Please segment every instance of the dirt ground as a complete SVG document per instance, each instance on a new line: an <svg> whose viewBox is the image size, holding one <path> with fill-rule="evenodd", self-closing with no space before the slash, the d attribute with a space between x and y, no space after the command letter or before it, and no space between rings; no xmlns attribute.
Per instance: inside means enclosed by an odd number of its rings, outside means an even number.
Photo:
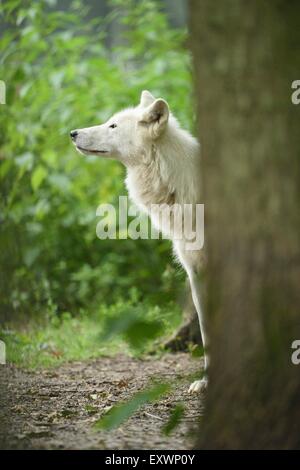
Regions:
<svg viewBox="0 0 300 470"><path fill-rule="evenodd" d="M183 353L165 355L160 359L149 358L141 360L123 356L64 364L58 368L33 371L22 370L10 365L0 366L0 449L187 449L193 447L193 437L199 417L203 411L203 396L188 395L187 391L190 380L190 374L195 374L199 370L200 360L191 359L190 355ZM126 422L118 429L111 431L95 430L94 423L113 405L120 401L129 399L133 394L147 386L154 379L164 382L175 382L174 391L154 403L148 404L141 408ZM162 434L161 429L174 406L178 402L185 403L185 413L179 426L168 436Z"/></svg>

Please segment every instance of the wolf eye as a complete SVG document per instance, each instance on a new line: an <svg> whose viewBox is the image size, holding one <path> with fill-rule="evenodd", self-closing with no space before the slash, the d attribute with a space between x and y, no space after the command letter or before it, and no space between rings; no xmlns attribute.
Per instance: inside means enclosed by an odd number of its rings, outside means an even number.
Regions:
<svg viewBox="0 0 300 470"><path fill-rule="evenodd" d="M114 123L110 125L109 128L115 128L118 126Z"/></svg>

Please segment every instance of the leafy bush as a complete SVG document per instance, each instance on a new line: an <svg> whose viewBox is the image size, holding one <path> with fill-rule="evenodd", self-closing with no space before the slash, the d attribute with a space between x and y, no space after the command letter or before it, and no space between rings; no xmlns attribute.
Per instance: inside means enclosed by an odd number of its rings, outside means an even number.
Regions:
<svg viewBox="0 0 300 470"><path fill-rule="evenodd" d="M186 32L171 29L158 1L110 1L111 12L107 17L84 21L87 11L82 2L74 1L67 12L59 11L59 2L43 0L38 2L10 0L1 5L1 16L7 26L0 40L1 79L7 84L7 104L1 107L0 122L1 242L1 318L7 319L13 314L29 315L34 313L71 311L73 315L81 308L91 311L103 303L107 305L130 299L134 285L139 299L147 298L151 304L167 302L182 283L182 276L175 274L169 241L131 240L97 240L95 231L97 220L94 212L101 202L116 203L118 196L126 193L123 183L124 169L119 163L91 157L86 159L76 153L68 138L70 129L92 125L103 121L120 108L137 103L142 89L150 89L154 95L165 97L183 125L191 127L191 81L189 56L184 47ZM108 49L107 32L112 21L122 23L119 44Z"/></svg>
<svg viewBox="0 0 300 470"><path fill-rule="evenodd" d="M74 360L84 360L122 351L135 356L153 351L153 340L157 339L158 335L167 337L171 333L173 328L180 320L180 309L171 304L160 306L148 306L147 310L138 302L132 299L127 301L121 300L111 305L101 304L93 313L82 310L75 316L68 312L62 312L59 316L54 312L48 311L46 315L46 323L43 316L40 321L31 321L22 327L16 329L11 326L0 328L0 337L7 345L7 361L12 362L27 368L32 368L44 366L56 366L62 362ZM156 345L155 350L160 353L160 348Z"/></svg>

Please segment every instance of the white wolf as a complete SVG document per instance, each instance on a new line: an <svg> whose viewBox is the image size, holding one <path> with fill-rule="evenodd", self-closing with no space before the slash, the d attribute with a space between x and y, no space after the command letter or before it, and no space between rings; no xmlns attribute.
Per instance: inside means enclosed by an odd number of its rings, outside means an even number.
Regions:
<svg viewBox="0 0 300 470"><path fill-rule="evenodd" d="M188 204L195 207L200 201L200 145L187 131L181 129L176 119L170 112L167 102L162 99L155 99L149 91L142 91L139 106L126 109L116 114L105 123L101 125L71 131L70 135L78 151L86 155L92 154L117 159L123 163L127 169L126 184L131 198L137 205L150 214L154 224L164 231L164 222L151 208L152 204L174 206ZM207 342L206 325L201 311L200 298L199 273L201 257L200 250L187 249L187 245L191 240L189 236L178 239L169 234L173 239L174 250L179 260L185 269L189 278L194 303L198 314L204 349L207 349ZM191 384L189 392L197 392L207 385L206 375L202 380L197 380ZM173 218L173 230L182 229L178 226L178 218ZM204 355L205 369L207 369L207 354Z"/></svg>

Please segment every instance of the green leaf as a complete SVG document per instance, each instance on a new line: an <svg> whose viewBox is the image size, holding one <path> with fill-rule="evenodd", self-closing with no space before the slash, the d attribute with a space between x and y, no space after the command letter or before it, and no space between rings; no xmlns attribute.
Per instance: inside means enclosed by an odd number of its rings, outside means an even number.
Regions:
<svg viewBox="0 0 300 470"><path fill-rule="evenodd" d="M103 333L101 339L106 341L117 334L123 335L129 344L133 347L138 349L143 347L146 342L157 337L162 330L162 322L156 319L143 319L139 311L139 307L132 307L129 309L125 309L118 317L108 318L106 319Z"/></svg>
<svg viewBox="0 0 300 470"><path fill-rule="evenodd" d="M41 165L38 165L36 169L33 172L31 178L31 184L34 191L36 191L39 187L45 178L47 174L47 171L45 167Z"/></svg>
<svg viewBox="0 0 300 470"><path fill-rule="evenodd" d="M169 419L163 428L163 432L165 435L169 435L180 422L182 417L184 413L184 408L183 404L178 404L171 412Z"/></svg>
<svg viewBox="0 0 300 470"><path fill-rule="evenodd" d="M67 175L58 173L54 173L49 176L49 181L53 187L54 188L60 191L64 192L69 191L70 187L70 180Z"/></svg>
<svg viewBox="0 0 300 470"><path fill-rule="evenodd" d="M163 395L169 390L169 385L165 384L159 384L149 389L144 390L138 393L129 401L123 404L112 407L101 419L96 422L96 428L110 430L118 427L131 416L143 405L149 402L155 401Z"/></svg>
<svg viewBox="0 0 300 470"><path fill-rule="evenodd" d="M137 319L133 324L131 324L125 333L125 336L130 345L136 348L140 348L144 346L145 341L150 341L148 340L153 339L158 336L162 329L162 324L160 321L154 320L149 321L145 320L141 320Z"/></svg>
<svg viewBox="0 0 300 470"><path fill-rule="evenodd" d="M32 167L34 158L33 159L33 154L29 152L27 152L15 158L15 162L17 166L27 171L28 169L29 171Z"/></svg>
<svg viewBox="0 0 300 470"><path fill-rule="evenodd" d="M58 158L58 153L51 149L45 149L45 150L41 155L42 160L49 166L53 168L54 168L57 166Z"/></svg>

